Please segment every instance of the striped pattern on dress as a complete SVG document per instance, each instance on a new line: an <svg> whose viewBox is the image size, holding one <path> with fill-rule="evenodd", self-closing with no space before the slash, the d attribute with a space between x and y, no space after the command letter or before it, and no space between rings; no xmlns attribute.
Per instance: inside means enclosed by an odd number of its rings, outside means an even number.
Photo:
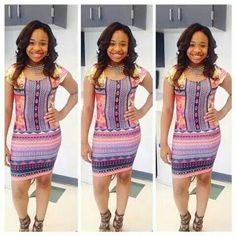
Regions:
<svg viewBox="0 0 236 236"><path fill-rule="evenodd" d="M175 178L179 178L190 177L190 176L204 173L211 171L213 164L215 160L221 137L219 128L215 128L217 129L210 130L206 132L193 132L190 134L187 132L175 132L173 139L172 150L172 173Z"/></svg>

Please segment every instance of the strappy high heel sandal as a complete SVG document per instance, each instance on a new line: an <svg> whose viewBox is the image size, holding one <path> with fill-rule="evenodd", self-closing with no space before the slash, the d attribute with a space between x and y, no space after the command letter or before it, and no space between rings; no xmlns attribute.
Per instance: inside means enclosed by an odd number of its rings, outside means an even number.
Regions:
<svg viewBox="0 0 236 236"><path fill-rule="evenodd" d="M100 213L101 217L101 222L99 227L99 231L102 232L106 232L110 231L110 223L111 213L109 209L104 213Z"/></svg>
<svg viewBox="0 0 236 236"><path fill-rule="evenodd" d="M43 221L45 220L39 220L38 221L37 216L35 216L35 219L32 230L34 232L42 232L43 230Z"/></svg>
<svg viewBox="0 0 236 236"><path fill-rule="evenodd" d="M193 230L197 232L202 231L203 225L203 221L204 215L203 217L199 217L197 214L197 211L195 214L195 218L193 222Z"/></svg>
<svg viewBox="0 0 236 236"><path fill-rule="evenodd" d="M117 213L117 211L116 209L115 216L113 221L113 225L115 232L122 232L123 222L123 220L124 214L121 215Z"/></svg>
<svg viewBox="0 0 236 236"><path fill-rule="evenodd" d="M29 226L31 222L31 220L28 214L25 218L21 219L19 219L20 223L20 227L19 232L29 232Z"/></svg>
<svg viewBox="0 0 236 236"><path fill-rule="evenodd" d="M189 223L191 219L191 215L188 210L187 213L184 215L180 215L181 220L181 224L179 230L181 232L189 232Z"/></svg>

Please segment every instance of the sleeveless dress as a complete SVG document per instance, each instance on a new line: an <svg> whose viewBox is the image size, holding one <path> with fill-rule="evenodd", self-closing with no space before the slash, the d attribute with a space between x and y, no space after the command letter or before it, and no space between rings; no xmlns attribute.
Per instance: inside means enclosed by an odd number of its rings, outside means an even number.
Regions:
<svg viewBox="0 0 236 236"><path fill-rule="evenodd" d="M61 132L59 123L45 122L44 117L49 108L54 106L54 102L57 89L59 85L64 79L68 73L67 70L58 65L57 64L53 75L60 78L56 80L47 76L41 80L31 80L30 78L26 78L23 72L19 75L17 82L18 86L14 86L15 116L16 116L14 126L11 145L11 157L10 164L12 180L17 181L21 181L30 179L51 173L54 165L61 142ZM8 83L12 84L11 79L15 71L15 67L13 64L6 72L5 78Z"/></svg>
<svg viewBox="0 0 236 236"><path fill-rule="evenodd" d="M214 108L214 104L215 94L218 87L223 81L227 74L227 72L218 66L215 66L215 70L212 78L206 78L201 81L192 81L187 78L184 73L180 76L179 81L180 88L175 87L174 89L176 106L176 115L177 113L172 145L172 173L174 178L181 178L190 177L211 171L214 163L220 142L221 137L220 128L218 123L206 122L204 118L205 113L208 112L209 108ZM172 67L168 73L166 78L173 86L173 78L176 71L176 67Z"/></svg>
<svg viewBox="0 0 236 236"><path fill-rule="evenodd" d="M146 70L136 65L135 72L135 78L137 75L137 80L128 76L121 80L113 80L106 77L104 72L100 75L99 80L100 87L95 86L95 95L97 111L97 115L96 120L92 146L92 168L94 176L107 176L132 169L132 167L137 151L141 139L140 128L138 121L133 121L125 120L124 115L129 106L134 106L135 94L137 87L143 80L146 74ZM94 64L88 71L85 78L94 84L93 77L96 71L96 67Z"/></svg>

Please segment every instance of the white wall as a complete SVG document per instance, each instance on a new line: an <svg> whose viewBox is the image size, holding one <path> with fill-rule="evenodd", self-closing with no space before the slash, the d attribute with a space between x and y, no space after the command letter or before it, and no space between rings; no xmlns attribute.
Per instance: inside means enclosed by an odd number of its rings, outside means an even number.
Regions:
<svg viewBox="0 0 236 236"><path fill-rule="evenodd" d="M62 131L62 144L60 149L58 155L54 170L54 173L57 174L75 178L77 178L77 172L78 146L79 142L78 137L78 125L79 121L78 116L78 106L76 106L66 118L66 119L60 122L61 127ZM70 71L74 79L78 81L78 70L79 68L78 63L77 46L78 48L77 21L77 15L78 11L77 6L68 6L67 21L67 28L65 29L53 26L52 27L53 32L57 40L58 46L55 48L59 55L58 58L57 63L63 66ZM7 69L11 63L15 63L15 51L16 49L15 42L22 28L23 27L7 27L5 33L5 65ZM59 87L57 92L56 101L56 108L60 109L65 103L69 94L63 89ZM9 130L9 134L8 139L10 144L12 126ZM9 182L9 174L7 169L6 182Z"/></svg>
<svg viewBox="0 0 236 236"><path fill-rule="evenodd" d="M231 62L232 54L232 50L231 46L232 44L231 13L231 7L229 4L227 7L227 15L226 32L215 29L211 29L217 44L216 52L218 56L217 64L232 74L232 60ZM232 161L231 144L232 136L231 132L232 128L231 117L231 112L220 122L221 128L222 138L217 157L214 166L213 171L226 174L231 174L231 159ZM163 79L169 68L175 64L176 64L176 54L177 50L176 43L180 35L183 31L183 29L178 29L165 32L165 68L157 68L160 72L160 88L158 89L158 93L163 93ZM224 89L219 88L216 95L215 105L216 109L220 109L226 101L227 95L223 90ZM160 100L156 103L160 110L162 106L162 100Z"/></svg>
<svg viewBox="0 0 236 236"><path fill-rule="evenodd" d="M151 5L147 5L147 24L146 30L142 30L132 27L132 32L136 40L138 45L136 48L139 57L138 58L137 63L145 68L150 72L153 78L152 72L154 64L153 61L153 54L154 50L153 45L153 27L152 16L153 14ZM151 109L148 114L141 120L142 140L140 145L138 151L134 164L134 170L137 170L145 172L152 173L153 162L154 154L152 142L154 136L152 135L154 131L152 123L153 123L153 114ZM95 29L85 33L85 61L86 67L82 67L82 78L84 78L84 74L88 68L96 62L97 41L100 35L104 28ZM147 94L141 86L137 89L136 98L136 106L140 107L145 101ZM88 165L82 162L82 180L86 181L87 178L90 179L90 173L91 171ZM92 133L94 128L92 125L90 131Z"/></svg>

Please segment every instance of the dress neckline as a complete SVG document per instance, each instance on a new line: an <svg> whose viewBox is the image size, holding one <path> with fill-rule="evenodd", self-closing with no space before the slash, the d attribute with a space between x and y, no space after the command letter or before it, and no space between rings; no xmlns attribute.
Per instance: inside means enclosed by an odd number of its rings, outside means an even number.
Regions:
<svg viewBox="0 0 236 236"><path fill-rule="evenodd" d="M36 81L36 82L45 80L45 79L49 77L47 76L45 76L41 79L36 79L38 80L31 79L27 77L26 76L24 72L22 71L23 76L25 80L32 81Z"/></svg>
<svg viewBox="0 0 236 236"><path fill-rule="evenodd" d="M112 79L107 76L105 77L107 80L116 81L121 81L125 80L128 76L123 77L125 78L119 79Z"/></svg>
<svg viewBox="0 0 236 236"><path fill-rule="evenodd" d="M207 77L203 78L205 79L199 80L194 80L188 79L186 76L186 80L190 81L191 82L199 83L204 81L207 80Z"/></svg>

